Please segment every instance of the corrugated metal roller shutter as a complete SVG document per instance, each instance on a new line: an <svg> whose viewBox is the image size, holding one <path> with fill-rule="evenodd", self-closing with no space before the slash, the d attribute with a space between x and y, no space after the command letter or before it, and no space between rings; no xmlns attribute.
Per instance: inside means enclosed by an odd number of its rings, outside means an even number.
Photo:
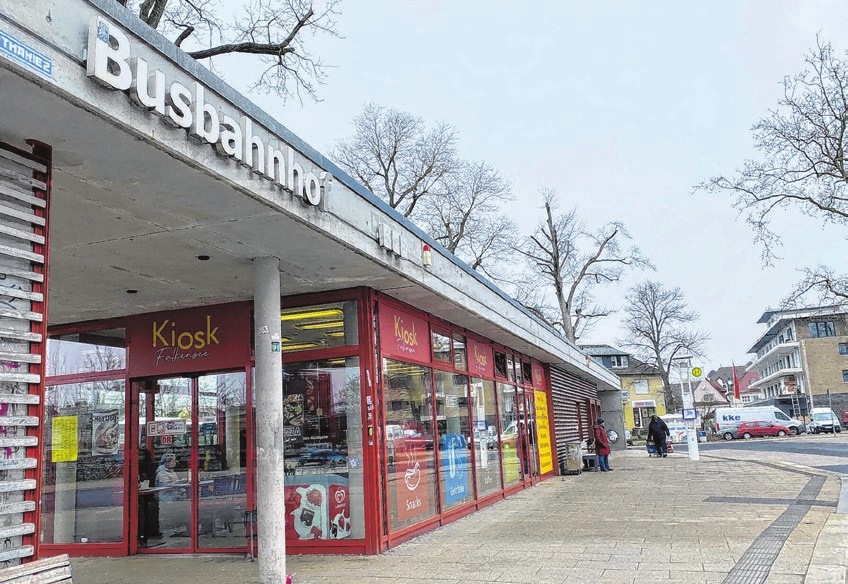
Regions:
<svg viewBox="0 0 848 584"><path fill-rule="evenodd" d="M555 437L559 462L563 462L566 451L565 444L581 442L587 436L580 436L580 429L579 416L586 416L589 400L597 400L597 385L560 368L551 367L551 379ZM588 430L587 425L584 420L583 427L584 435Z"/></svg>

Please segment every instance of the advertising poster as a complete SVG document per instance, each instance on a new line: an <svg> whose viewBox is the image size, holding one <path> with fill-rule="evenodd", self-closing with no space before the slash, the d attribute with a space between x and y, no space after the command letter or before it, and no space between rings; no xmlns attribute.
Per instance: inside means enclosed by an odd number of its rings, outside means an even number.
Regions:
<svg viewBox="0 0 848 584"><path fill-rule="evenodd" d="M295 442L299 443L303 440L304 412L303 408L304 398L303 394L290 394L285 396L283 406L284 428L284 439L286 443Z"/></svg>
<svg viewBox="0 0 848 584"><path fill-rule="evenodd" d="M52 462L63 462L76 461L78 457L78 416L60 416L52 418Z"/></svg>
<svg viewBox="0 0 848 584"><path fill-rule="evenodd" d="M397 498L397 509L398 519L405 521L418 515L430 512L429 489L428 475L425 473L427 456L425 445L422 440L411 438L395 440L396 466L398 470L395 474Z"/></svg>
<svg viewBox="0 0 848 584"><path fill-rule="evenodd" d="M350 536L351 531L350 516L349 491L347 484L322 480L317 482L289 485L285 486L286 508L286 537L292 539L342 539Z"/></svg>
<svg viewBox="0 0 848 584"><path fill-rule="evenodd" d="M286 538L293 539L326 539L329 533L327 499L327 490L324 485L316 483L311 484L289 485L285 486L286 508Z"/></svg>
<svg viewBox="0 0 848 584"><path fill-rule="evenodd" d="M517 444L517 438L513 439L508 439L503 441L503 463L504 479L506 484L510 484L519 480L520 476L519 460L516 448Z"/></svg>
<svg viewBox="0 0 848 584"><path fill-rule="evenodd" d="M329 511L328 515L329 523L329 539L343 539L349 537L351 533L350 514L349 490L347 485L334 484L330 484L328 491L328 499Z"/></svg>
<svg viewBox="0 0 848 584"><path fill-rule="evenodd" d="M537 439L540 463L540 472L543 474L553 471L553 463L547 401L547 395L543 392L535 391L535 407L536 417Z"/></svg>
<svg viewBox="0 0 848 584"><path fill-rule="evenodd" d="M114 455L118 453L119 445L119 426L120 412L117 408L108 410L96 410L92 412L92 455L99 456Z"/></svg>
<svg viewBox="0 0 848 584"><path fill-rule="evenodd" d="M468 452L465 438L459 434L447 434L441 438L440 451L441 471L445 481L445 503L449 504L466 498L469 492L468 485Z"/></svg>

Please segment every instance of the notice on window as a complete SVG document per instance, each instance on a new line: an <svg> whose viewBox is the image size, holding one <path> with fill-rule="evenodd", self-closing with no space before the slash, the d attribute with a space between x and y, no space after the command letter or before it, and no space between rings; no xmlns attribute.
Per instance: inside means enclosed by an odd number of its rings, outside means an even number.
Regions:
<svg viewBox="0 0 848 584"><path fill-rule="evenodd" d="M78 420L77 416L63 416L52 418L52 462L63 462L76 461L78 456Z"/></svg>
<svg viewBox="0 0 848 584"><path fill-rule="evenodd" d="M106 455L113 455L117 454L119 445L119 424L120 412L116 409L100 410L92 412L92 454L101 456Z"/></svg>
<svg viewBox="0 0 848 584"><path fill-rule="evenodd" d="M543 474L553 471L553 464L548 413L547 396L544 392L539 391L535 391L535 404L537 435L540 464L540 471Z"/></svg>
<svg viewBox="0 0 848 584"><path fill-rule="evenodd" d="M146 428L147 435L151 437L156 436L173 436L186 434L187 430L187 426L185 420L179 419L173 419L169 420L147 421Z"/></svg>

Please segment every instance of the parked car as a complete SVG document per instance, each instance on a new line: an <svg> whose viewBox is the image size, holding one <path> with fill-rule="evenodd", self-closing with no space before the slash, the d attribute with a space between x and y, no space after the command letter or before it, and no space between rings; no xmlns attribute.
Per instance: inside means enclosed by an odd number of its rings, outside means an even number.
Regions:
<svg viewBox="0 0 848 584"><path fill-rule="evenodd" d="M798 434L808 431L803 421L791 418L784 412L775 406L747 406L749 407L725 408L716 408L715 413L715 431L726 440L731 440L738 436L738 425L744 422L757 421L764 421L784 426L788 428L791 434Z"/></svg>
<svg viewBox="0 0 848 584"><path fill-rule="evenodd" d="M298 458L298 464L302 466L338 467L347 465L347 457L346 453L328 449L318 449L307 452Z"/></svg>
<svg viewBox="0 0 848 584"><path fill-rule="evenodd" d="M790 434L790 429L786 426L772 422L760 421L749 421L740 423L737 430L737 438L742 438L749 439L753 437L776 436L784 437Z"/></svg>
<svg viewBox="0 0 848 584"><path fill-rule="evenodd" d="M632 434L629 429L625 429L625 435L626 445L629 446L633 446L634 444Z"/></svg>
<svg viewBox="0 0 848 584"><path fill-rule="evenodd" d="M823 432L830 432L837 433L841 432L841 427L838 419L831 409L827 408L813 408L810 413L810 421L808 425L809 432L817 434Z"/></svg>

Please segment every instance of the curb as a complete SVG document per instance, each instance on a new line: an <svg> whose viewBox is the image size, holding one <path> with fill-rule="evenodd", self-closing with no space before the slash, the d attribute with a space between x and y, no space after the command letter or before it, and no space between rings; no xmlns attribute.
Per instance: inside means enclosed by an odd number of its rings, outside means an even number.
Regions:
<svg viewBox="0 0 848 584"><path fill-rule="evenodd" d="M848 514L841 514L837 512L828 517L824 526L817 539L807 573L804 579L804 584L845 584L848 580L848 548L845 544L848 540ZM843 492L846 483L843 479ZM844 497L839 497L841 502Z"/></svg>

